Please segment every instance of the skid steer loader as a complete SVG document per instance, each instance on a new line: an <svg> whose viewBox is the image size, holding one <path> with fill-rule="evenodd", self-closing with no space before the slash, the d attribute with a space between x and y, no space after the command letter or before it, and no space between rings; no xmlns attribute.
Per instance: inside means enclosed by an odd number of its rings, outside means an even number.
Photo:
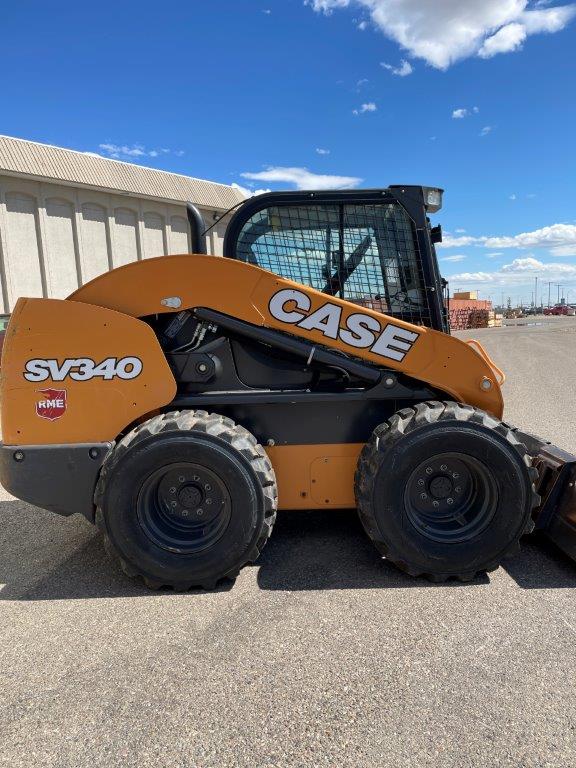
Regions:
<svg viewBox="0 0 576 768"><path fill-rule="evenodd" d="M503 421L502 373L480 344L451 337L434 244L442 235L427 217L441 208L442 189L395 185L381 190L267 193L243 202L227 226L223 258L205 255L199 211L189 208L194 253L140 261L105 273L63 300L20 298L12 315L3 346L0 390L3 443L0 452L0 479L6 490L21 499L63 515L78 513L101 526L107 546L130 576L140 575L149 587L210 588L257 558L272 530L277 510L357 508L362 524L380 553L409 574L439 581L454 577L463 581L496 567L536 525L573 557L576 552L576 457Z"/></svg>

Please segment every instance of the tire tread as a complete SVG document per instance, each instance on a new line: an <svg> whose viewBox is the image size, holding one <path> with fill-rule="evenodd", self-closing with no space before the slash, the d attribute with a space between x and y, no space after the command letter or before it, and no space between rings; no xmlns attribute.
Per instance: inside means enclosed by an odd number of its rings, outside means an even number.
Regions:
<svg viewBox="0 0 576 768"><path fill-rule="evenodd" d="M278 500L276 479L273 467L264 449L250 432L230 418L201 410L173 411L157 415L137 426L120 439L102 467L95 491L94 499L96 508L95 521L103 536L104 546L108 555L117 560L124 573L132 578L140 578L150 589L158 589L164 586L172 587L180 591L197 587L208 590L214 589L219 581L226 578L235 580L241 568L257 559L271 535L277 513ZM124 558L115 547L107 531L103 509L103 501L108 480L127 451L163 432L184 432L194 431L208 434L224 441L248 461L261 487L264 501L264 519L261 532L255 544L247 554L244 562L215 579L203 579L202 583L184 582L171 582L150 577Z"/></svg>
<svg viewBox="0 0 576 768"><path fill-rule="evenodd" d="M422 576L434 582L441 582L453 578L468 582L479 574L495 570L502 559L515 553L519 548L519 541L522 536L531 532L534 527L532 513L528 516L525 526L518 537L511 541L496 561L489 561L485 566L474 571L465 571L458 573L431 573L404 560L393 548L379 529L371 499L372 478L377 475L383 450L397 441L404 435L417 429L439 421L453 420L475 424L494 431L501 435L517 453L525 465L531 484L531 513L541 502L534 485L538 475L525 445L517 439L514 428L478 408L453 401L425 401L412 406L403 408L374 430L373 435L361 451L355 475L355 490L358 514L365 530L380 553L402 570L412 576Z"/></svg>

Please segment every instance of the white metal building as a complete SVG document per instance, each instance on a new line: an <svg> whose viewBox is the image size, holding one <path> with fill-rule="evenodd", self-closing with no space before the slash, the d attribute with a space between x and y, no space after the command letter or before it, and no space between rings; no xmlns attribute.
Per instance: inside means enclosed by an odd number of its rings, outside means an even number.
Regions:
<svg viewBox="0 0 576 768"><path fill-rule="evenodd" d="M0 313L10 312L19 296L64 298L79 286L111 268L141 259L190 251L190 236L185 205L188 200L199 208L208 226L243 198L241 192L229 186L61 148L13 138L0 136ZM224 231L229 217L225 218L209 232L207 246L208 252L221 256Z"/></svg>

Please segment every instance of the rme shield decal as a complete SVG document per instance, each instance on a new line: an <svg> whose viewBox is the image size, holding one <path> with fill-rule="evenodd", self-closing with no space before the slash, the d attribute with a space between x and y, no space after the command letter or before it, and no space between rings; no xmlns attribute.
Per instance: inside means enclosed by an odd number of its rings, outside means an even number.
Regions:
<svg viewBox="0 0 576 768"><path fill-rule="evenodd" d="M67 405L67 393L65 389L56 389L51 388L38 390L42 398L36 402L36 414L40 417L52 421L57 419L64 415Z"/></svg>
<svg viewBox="0 0 576 768"><path fill-rule="evenodd" d="M86 381L96 378L101 378L105 380L110 380L117 378L124 380L134 379L142 373L143 363L138 357L127 356L122 358L109 357L98 363L90 358L66 358L61 362L56 359L31 359L25 364L24 378L31 382L41 382L49 379L53 381L63 381L67 378L77 381Z"/></svg>
<svg viewBox="0 0 576 768"><path fill-rule="evenodd" d="M389 322L383 327L375 317L359 312L349 315L341 328L342 306L327 302L311 313L311 298L302 291L291 289L283 289L274 294L269 303L269 311L274 318L285 324L290 324L309 331L318 330L327 338L335 340L339 339L348 346L357 349L368 349L373 353L387 359L401 362L419 337L418 333L408 330Z"/></svg>

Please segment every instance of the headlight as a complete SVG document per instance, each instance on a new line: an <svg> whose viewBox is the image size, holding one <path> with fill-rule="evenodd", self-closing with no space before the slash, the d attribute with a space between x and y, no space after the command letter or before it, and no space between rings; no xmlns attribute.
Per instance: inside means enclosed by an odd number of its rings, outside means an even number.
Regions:
<svg viewBox="0 0 576 768"><path fill-rule="evenodd" d="M430 213L434 213L440 210L442 206L443 189L437 188L423 187L424 201L427 209Z"/></svg>

